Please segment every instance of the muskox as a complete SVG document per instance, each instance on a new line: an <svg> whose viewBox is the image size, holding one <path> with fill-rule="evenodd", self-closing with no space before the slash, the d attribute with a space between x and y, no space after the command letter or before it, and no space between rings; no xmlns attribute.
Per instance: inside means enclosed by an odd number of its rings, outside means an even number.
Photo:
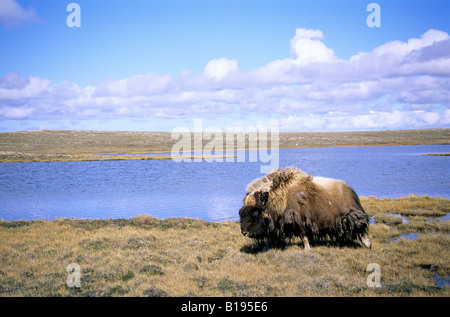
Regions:
<svg viewBox="0 0 450 317"><path fill-rule="evenodd" d="M309 241L322 240L327 237L340 243L345 242L361 241L365 247L371 248L371 241L366 237L369 225L369 217L365 212L355 191L347 185L344 181L321 177L314 177L295 167L289 167L284 169L276 169L261 178L255 180L248 185L243 207L239 211L242 235L258 240L265 240L270 244L276 246L284 245L286 240L295 237L299 237L303 240L306 251L310 249Z"/></svg>

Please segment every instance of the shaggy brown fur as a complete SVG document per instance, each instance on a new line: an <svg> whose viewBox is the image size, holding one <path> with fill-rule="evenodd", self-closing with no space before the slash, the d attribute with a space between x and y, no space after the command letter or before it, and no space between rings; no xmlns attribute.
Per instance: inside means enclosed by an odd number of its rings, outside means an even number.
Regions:
<svg viewBox="0 0 450 317"><path fill-rule="evenodd" d="M309 247L308 240L321 239L327 236L338 241L360 240L369 248L371 243L365 236L367 232L369 218L362 207L356 193L344 181L320 177L314 177L294 167L282 169L276 169L261 179L254 181L247 186L247 194L244 200L244 206L240 212L242 232L252 237L252 228L257 227L256 223L266 228L258 227L258 237L264 236L261 232L265 232L265 237L272 241L299 236L305 240L305 247ZM269 224L267 218L271 218Z"/></svg>

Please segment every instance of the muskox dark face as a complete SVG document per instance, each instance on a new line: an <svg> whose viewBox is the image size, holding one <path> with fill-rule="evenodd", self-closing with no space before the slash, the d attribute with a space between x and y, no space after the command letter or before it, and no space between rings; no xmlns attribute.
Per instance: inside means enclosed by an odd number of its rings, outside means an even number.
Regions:
<svg viewBox="0 0 450 317"><path fill-rule="evenodd" d="M268 237L269 233L273 230L274 225L272 220L269 215L265 211L265 206L268 197L268 193L257 192L251 195L247 195L244 200L244 206L240 209L239 214L240 218L241 230L242 234L251 238L258 239L262 239Z"/></svg>
<svg viewBox="0 0 450 317"><path fill-rule="evenodd" d="M273 226L272 222L268 214L261 209L253 206L243 206L239 212L240 217L241 231L243 235L252 238L257 239L261 239L267 237L270 231Z"/></svg>

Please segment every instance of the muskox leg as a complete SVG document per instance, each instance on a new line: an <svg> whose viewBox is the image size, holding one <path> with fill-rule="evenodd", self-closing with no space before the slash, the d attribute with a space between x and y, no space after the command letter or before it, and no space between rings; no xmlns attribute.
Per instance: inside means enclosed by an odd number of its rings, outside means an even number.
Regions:
<svg viewBox="0 0 450 317"><path fill-rule="evenodd" d="M261 250L260 252L262 253L267 252L270 248L271 244L270 241L266 240L264 244L264 246Z"/></svg>
<svg viewBox="0 0 450 317"><path fill-rule="evenodd" d="M309 240L307 236L304 236L302 239L304 244L305 250L306 252L307 250L307 252L311 250L310 243L309 245Z"/></svg>
<svg viewBox="0 0 450 317"><path fill-rule="evenodd" d="M372 244L371 245L371 240L366 236L368 235L363 235L365 236L361 237L361 240L365 247L366 247L370 249Z"/></svg>

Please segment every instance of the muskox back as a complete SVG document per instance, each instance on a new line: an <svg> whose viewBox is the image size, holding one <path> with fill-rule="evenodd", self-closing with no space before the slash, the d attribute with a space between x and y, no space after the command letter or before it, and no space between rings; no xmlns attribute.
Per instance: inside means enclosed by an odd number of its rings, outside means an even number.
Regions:
<svg viewBox="0 0 450 317"><path fill-rule="evenodd" d="M305 247L309 248L309 240L318 240L328 237L338 241L361 240L365 246L370 247L370 240L366 238L369 222L369 218L365 212L356 193L344 181L321 177L313 177L296 168L288 168L284 169L277 169L265 176L265 180L260 190L252 185L252 193L248 192L244 201L245 212L240 212L241 220L241 228L244 234L248 234L243 227L243 217L251 213L254 220L259 219L258 215L267 219L263 221L258 221L264 225L258 231L260 236L263 231L269 241L275 242L296 236L302 238L305 243ZM253 197L259 197L258 206L245 203L254 201ZM245 221L248 228L250 223L247 216ZM267 197L266 201L261 201L261 197ZM250 184L258 184L257 180Z"/></svg>

